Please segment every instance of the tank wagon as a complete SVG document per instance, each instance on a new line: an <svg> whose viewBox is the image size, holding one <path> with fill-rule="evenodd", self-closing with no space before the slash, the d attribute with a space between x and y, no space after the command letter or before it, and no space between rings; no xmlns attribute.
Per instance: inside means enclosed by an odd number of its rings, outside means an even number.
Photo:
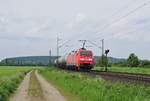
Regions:
<svg viewBox="0 0 150 101"><path fill-rule="evenodd" d="M83 48L82 48L80 49L79 49L75 51L70 52L69 54L64 57L60 57L56 62L58 67L62 68L71 69L75 69L77 70L84 69L88 70L93 68L94 62L93 54L91 50L87 50Z"/></svg>

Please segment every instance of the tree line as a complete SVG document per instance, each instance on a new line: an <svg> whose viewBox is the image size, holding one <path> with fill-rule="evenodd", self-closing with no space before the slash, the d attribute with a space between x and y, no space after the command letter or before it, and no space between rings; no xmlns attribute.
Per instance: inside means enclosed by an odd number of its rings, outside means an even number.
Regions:
<svg viewBox="0 0 150 101"><path fill-rule="evenodd" d="M150 67L150 61L148 60L142 60L137 57L139 56L137 56L133 53L131 53L127 59L122 59L122 60L118 62L114 61L116 62L112 62L113 59L110 59L110 56L108 61L108 59L107 59L105 55L104 55L100 57L95 57L95 64L96 66L105 67L107 63L108 65L108 67L114 66L119 67ZM43 61L40 57L41 61L40 61L36 59L32 60L34 59L28 59L24 60L13 58L12 59L10 58L11 59L7 58L5 59L0 62L0 65L9 66L43 66L54 65L54 60L57 58L55 57L51 58L52 59L48 58L45 60Z"/></svg>
<svg viewBox="0 0 150 101"><path fill-rule="evenodd" d="M47 66L52 65L52 62L50 60L44 61L34 61L28 60L30 61L23 60L9 59L5 59L0 62L0 66Z"/></svg>
<svg viewBox="0 0 150 101"><path fill-rule="evenodd" d="M131 53L128 58L124 61L123 61L116 63L112 64L113 66L124 67L150 67L150 61L148 60L142 60L137 57L139 56L137 56L133 53Z"/></svg>

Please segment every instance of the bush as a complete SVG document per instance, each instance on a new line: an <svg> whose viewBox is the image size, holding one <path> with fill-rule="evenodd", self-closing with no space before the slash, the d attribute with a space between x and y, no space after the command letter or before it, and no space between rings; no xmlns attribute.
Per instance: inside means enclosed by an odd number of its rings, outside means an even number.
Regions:
<svg viewBox="0 0 150 101"><path fill-rule="evenodd" d="M128 58L127 61L128 67L137 67L139 64L139 60L137 56L133 53L131 53Z"/></svg>
<svg viewBox="0 0 150 101"><path fill-rule="evenodd" d="M3 78L3 81L1 81L0 86L0 101L8 101L9 96L12 92L13 94L14 89L15 91L18 85L21 81L23 78L24 74L16 74L18 75L13 75L13 76L8 78L7 76L7 78Z"/></svg>
<svg viewBox="0 0 150 101"><path fill-rule="evenodd" d="M150 61L146 60L141 60L139 66L140 67L150 67Z"/></svg>

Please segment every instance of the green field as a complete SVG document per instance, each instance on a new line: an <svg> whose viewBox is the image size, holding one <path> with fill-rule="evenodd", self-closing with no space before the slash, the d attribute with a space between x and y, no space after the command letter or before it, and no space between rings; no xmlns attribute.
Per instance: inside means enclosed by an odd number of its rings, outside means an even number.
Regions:
<svg viewBox="0 0 150 101"><path fill-rule="evenodd" d="M118 82L117 83L113 83L109 81L105 81L105 80L99 77L95 77L93 78L89 76L79 73L69 73L63 70L58 69L51 67L48 68L39 68L39 74L40 72L43 76L45 78L59 90L68 100L69 101L150 101L150 87L145 85L126 84ZM25 75L25 72L29 71L34 68L32 67L22 67L16 66L18 67L13 66L9 67L10 66L0 66L0 101L7 101L9 97L16 89L22 80ZM145 73L150 74L150 69L148 68L139 68L119 67L112 67L108 69L110 70L109 71L123 72L138 73ZM101 69L97 67L94 69L98 69L100 70Z"/></svg>
<svg viewBox="0 0 150 101"><path fill-rule="evenodd" d="M127 84L119 83L114 83L106 81L99 77L94 78L78 73L69 73L65 71L52 68L48 68L50 69L41 69L40 71L43 76L50 82L58 88L62 94L68 98L69 100L70 101L150 101L150 87L148 86L143 85Z"/></svg>
<svg viewBox="0 0 150 101"><path fill-rule="evenodd" d="M149 74L150 74L150 68L134 67L110 67L109 66L108 71L118 72L122 72L135 73ZM94 70L105 70L101 67L94 67Z"/></svg>
<svg viewBox="0 0 150 101"><path fill-rule="evenodd" d="M14 91L14 89L15 91L18 85L22 80L25 75L25 73L31 69L33 68L25 67L20 67L10 66L12 67L4 66L0 66L0 101L7 101L11 93L12 94Z"/></svg>

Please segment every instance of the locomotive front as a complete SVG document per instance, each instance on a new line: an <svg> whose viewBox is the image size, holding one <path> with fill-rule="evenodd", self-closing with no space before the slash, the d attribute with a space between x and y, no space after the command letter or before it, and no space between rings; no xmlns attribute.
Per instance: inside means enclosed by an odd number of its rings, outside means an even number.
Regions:
<svg viewBox="0 0 150 101"><path fill-rule="evenodd" d="M83 49L80 49L79 52L79 56L78 60L79 58L78 62L79 60L79 65L80 69L92 69L94 64L94 60L92 51Z"/></svg>

